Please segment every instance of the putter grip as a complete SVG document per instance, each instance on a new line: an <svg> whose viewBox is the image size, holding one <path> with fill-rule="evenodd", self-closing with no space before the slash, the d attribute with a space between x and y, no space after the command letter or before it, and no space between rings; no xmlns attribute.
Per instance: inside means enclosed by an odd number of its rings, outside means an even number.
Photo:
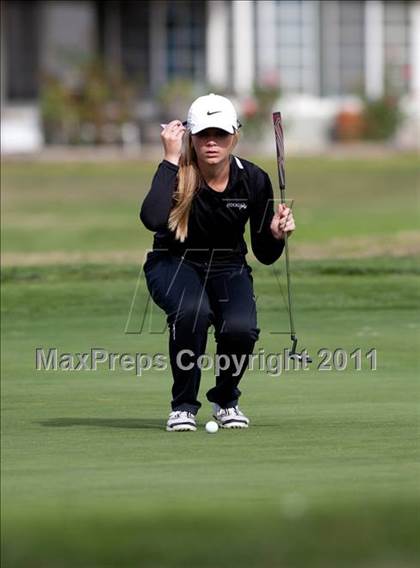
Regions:
<svg viewBox="0 0 420 568"><path fill-rule="evenodd" d="M282 125L282 118L280 112L274 112L272 116L275 136L277 157L277 161L279 181L280 190L285 190L286 183L285 179L284 148L284 137Z"/></svg>

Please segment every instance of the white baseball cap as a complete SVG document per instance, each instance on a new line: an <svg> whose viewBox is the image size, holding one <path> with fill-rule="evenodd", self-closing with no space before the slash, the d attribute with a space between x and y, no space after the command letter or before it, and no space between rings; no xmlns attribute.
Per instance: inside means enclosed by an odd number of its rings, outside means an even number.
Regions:
<svg viewBox="0 0 420 568"><path fill-rule="evenodd" d="M211 93L198 98L191 104L187 118L187 127L191 134L195 134L207 128L219 128L233 135L240 125L239 124L236 111L230 100L222 96Z"/></svg>

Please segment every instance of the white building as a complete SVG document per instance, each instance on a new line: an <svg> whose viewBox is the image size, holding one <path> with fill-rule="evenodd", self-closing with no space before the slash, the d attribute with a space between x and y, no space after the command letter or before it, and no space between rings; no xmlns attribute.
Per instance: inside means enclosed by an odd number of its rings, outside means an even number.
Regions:
<svg viewBox="0 0 420 568"><path fill-rule="evenodd" d="M203 86L243 95L250 93L254 84L277 80L288 101L303 97L314 105L342 97L364 93L373 98L381 96L386 86L394 92L415 101L420 95L420 1L350 0L123 0L95 1L91 0L3 0L2 5L1 31L2 51L2 149L34 149L43 143L37 122L39 85L43 72L69 73L76 58L101 54L109 65L120 64L129 76L139 78L143 86L143 101L152 101L162 86L175 78L186 77Z"/></svg>

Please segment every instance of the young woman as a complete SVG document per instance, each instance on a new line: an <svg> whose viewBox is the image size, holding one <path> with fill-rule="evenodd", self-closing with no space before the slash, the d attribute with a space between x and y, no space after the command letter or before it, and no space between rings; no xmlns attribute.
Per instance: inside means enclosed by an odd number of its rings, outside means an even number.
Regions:
<svg viewBox="0 0 420 568"><path fill-rule="evenodd" d="M191 105L186 124L177 119L164 126L161 135L165 155L155 174L151 188L141 207L140 218L147 229L155 232L152 252L148 253L144 269L148 289L154 301L166 313L169 332L169 351L173 380L171 410L166 427L168 431L196 431L196 414L202 404L197 400L201 375L200 356L205 353L209 326L214 325L219 363L215 386L207 392L207 399L212 403L214 417L222 428L248 428L249 420L237 406L241 393L238 386L259 335L252 272L246 260L247 248L244 238L245 224L250 221L251 246L256 258L265 265L273 264L283 252L285 232L289 234L295 229L292 211L282 203L273 211L273 191L268 174L252 163L232 155L238 136L239 124L234 106L228 99L214 94L198 97Z"/></svg>

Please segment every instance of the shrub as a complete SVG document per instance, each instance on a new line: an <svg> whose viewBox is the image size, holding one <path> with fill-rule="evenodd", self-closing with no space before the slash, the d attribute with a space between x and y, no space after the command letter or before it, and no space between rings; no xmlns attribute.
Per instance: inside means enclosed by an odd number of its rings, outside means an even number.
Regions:
<svg viewBox="0 0 420 568"><path fill-rule="evenodd" d="M364 124L364 138L371 140L388 140L394 135L402 119L402 114L399 108L397 97L386 95L378 99L374 100L365 99L362 115Z"/></svg>
<svg viewBox="0 0 420 568"><path fill-rule="evenodd" d="M103 144L111 142L121 142L121 126L127 122L135 121L135 104L136 96L134 86L123 77L122 72L116 69L110 70L106 68L103 62L93 59L75 69L77 80L69 84L63 78L51 75L44 76L41 83L40 104L46 143L66 143L75 144L88 143Z"/></svg>
<svg viewBox="0 0 420 568"><path fill-rule="evenodd" d="M281 90L276 82L268 82L259 85L255 85L251 96L243 100L242 105L242 112L247 133L251 138L259 138L266 128L267 122L271 120L271 114L273 106L281 94Z"/></svg>

